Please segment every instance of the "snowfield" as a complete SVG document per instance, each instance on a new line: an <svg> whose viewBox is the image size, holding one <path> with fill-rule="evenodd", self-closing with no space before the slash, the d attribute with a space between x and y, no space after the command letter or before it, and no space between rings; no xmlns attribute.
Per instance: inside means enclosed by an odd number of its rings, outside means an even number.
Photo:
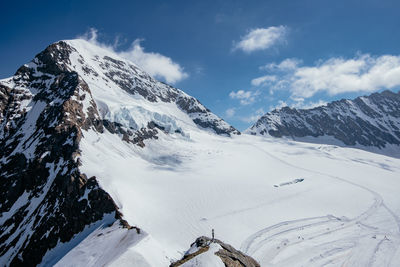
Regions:
<svg viewBox="0 0 400 267"><path fill-rule="evenodd" d="M168 266L170 262L181 258L195 239L203 235L211 236L211 230L215 229L216 237L252 256L263 266L317 266L326 265L371 266L400 265L400 198L398 192L400 185L400 160L352 148L296 142L268 137L257 137L246 134L229 138L217 135L196 125L191 115L181 111L175 104L160 101L152 103L140 96L130 94L105 79L91 75L81 75L88 84L102 118L117 122L128 129L138 129L153 121L165 128L166 133L160 131L157 140L146 140L144 148L122 141L120 136L106 132L102 134L92 130L86 131L81 142L81 171L89 177L96 176L100 184L117 203L129 224L137 226L147 233L146 241L140 241L125 247L126 251L121 259L109 259L102 264L116 264L126 258L140 266ZM98 54L101 58L110 52L81 41L69 41L91 67L101 65L94 59ZM157 83L155 92L166 93L164 85ZM72 58L72 64L80 72L80 65L77 59ZM74 249L68 257L69 262L73 262ZM101 67L95 67L95 72L102 74ZM90 246L85 246L86 251L91 251ZM147 247L140 251L139 246Z"/></svg>
<svg viewBox="0 0 400 267"><path fill-rule="evenodd" d="M177 89L155 80L132 63L121 58L106 49L81 40L70 40L65 43L71 45L71 54L64 63L66 70L79 73L79 81L84 81L89 90L78 87L72 98L78 99L87 118L116 125L126 131L138 132L156 124L155 133L144 138L144 147L123 140L122 132L96 131L95 127L81 128L83 136L79 143L80 153L69 160L81 163L79 172L89 177L95 176L101 187L110 194L129 224L141 229L140 233L120 227L113 212L88 226L68 241L48 250L42 261L41 266L110 266L167 267L173 261L180 260L198 236L210 236L213 228L216 238L253 257L263 266L400 266L400 159L353 148L302 142L243 134L238 136L238 131L210 111L194 98ZM45 106L38 102L28 107L32 110L21 130L26 133L15 152L23 152L31 161L36 143L25 143L35 131L34 126ZM23 193L11 210L1 218L1 222L27 203L32 211L41 203L64 162L60 160L58 164L49 165L51 172L41 196L30 199ZM213 253L220 247L213 244L208 251L186 262L184 266L225 266L220 258ZM22 224L14 235L23 234L14 248L10 246L8 253L16 253L31 233L31 226ZM36 73L39 66L33 61L30 66ZM87 191L78 199L89 199ZM63 51L60 43L54 45ZM90 110L96 111L90 116Z"/></svg>
<svg viewBox="0 0 400 267"><path fill-rule="evenodd" d="M145 230L159 246L143 251L140 258L157 258L167 266L169 261L179 259L199 235L211 235L211 229L215 229L216 238L223 240L253 257L263 266L319 266L323 265L342 266L398 266L400 262L400 198L398 192L400 185L400 160L351 148L304 143L245 135L228 138L204 132L192 127L188 133L191 138L185 138L178 134L160 134L159 139L146 141L143 149L122 141L118 136L109 133L99 134L93 131L84 132L84 138L81 145L82 153L82 171L89 176L96 176L102 186L114 198L128 222ZM147 262L142 266L155 266ZM305 179L300 182L292 182L297 179Z"/></svg>

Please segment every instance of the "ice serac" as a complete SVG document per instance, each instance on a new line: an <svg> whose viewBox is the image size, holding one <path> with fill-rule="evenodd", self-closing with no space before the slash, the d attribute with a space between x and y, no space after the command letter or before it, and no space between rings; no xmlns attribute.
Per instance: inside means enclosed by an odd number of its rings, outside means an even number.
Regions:
<svg viewBox="0 0 400 267"><path fill-rule="evenodd" d="M212 113L194 98L177 89L155 80L132 63L124 60L111 52L82 40L73 40L54 43L41 52L29 63L19 68L13 77L0 81L0 200L0 265L22 265L29 266L39 264L44 256L52 251L53 258L49 262L54 262L69 250L59 253L53 252L59 247L89 234L88 230L92 225L112 224L119 220L119 225L127 230L131 228L123 219L114 200L99 186L96 176L89 177L80 170L80 142L88 130L100 133L108 132L118 135L123 141L143 147L146 139L157 139L157 134L161 131L165 134L190 135L187 129L195 127L223 135L240 134L237 130Z"/></svg>
<svg viewBox="0 0 400 267"><path fill-rule="evenodd" d="M353 100L343 100L331 102L325 106L321 106L310 109L299 109L286 107L269 112L263 116L251 127L245 132L255 135L267 135L275 137L290 137L297 140L311 141L307 137L316 138L315 142L323 143L335 140L340 144L347 146L353 146L384 153L391 154L400 148L400 92L397 93L387 90L380 93L374 93L368 96L359 97ZM400 156L399 153L394 156Z"/></svg>
<svg viewBox="0 0 400 267"><path fill-rule="evenodd" d="M107 49L101 48L83 40L73 40L65 42L76 50L71 54L71 68L82 75L83 79L88 83L94 98L98 105L100 114L102 118L119 124L134 131L147 128L149 123L158 128L168 133L176 133L185 134L184 129L195 126L222 135L241 134L236 129L211 112L195 98L188 95L182 91L164 83L156 80L143 71L133 63L122 58Z"/></svg>

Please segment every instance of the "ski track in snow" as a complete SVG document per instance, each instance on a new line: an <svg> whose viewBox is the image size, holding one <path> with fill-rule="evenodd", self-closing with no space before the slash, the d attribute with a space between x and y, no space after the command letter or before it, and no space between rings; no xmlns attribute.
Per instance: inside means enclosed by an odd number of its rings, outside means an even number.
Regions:
<svg viewBox="0 0 400 267"><path fill-rule="evenodd" d="M193 142L163 136L156 142L148 143L144 150L133 149L120 141L115 136L107 134L102 136L87 133L83 148L83 165L90 174L100 178L100 182L117 200L128 221L134 225L142 226L144 230L149 232L165 251L169 259L178 259L196 237L205 235L215 228L219 238L240 249L260 262L261 266L342 266L396 266L400 259L400 221L393 209L397 212L398 201L394 191L398 183L396 177L398 163L395 159L376 157L377 162L388 162L393 171L374 165L363 167L364 162L354 162L349 159L359 156L368 160L374 159L374 155L354 150L335 148L327 155L324 146L322 150L316 146L297 143L281 143L246 136L229 139L199 134L193 130ZM273 185L305 177L304 182L277 188ZM181 159L177 166L168 161L159 163L160 156ZM107 161L108 155L113 155L113 161ZM94 147L91 142L99 142L100 146ZM134 166L134 174L131 169L124 166ZM103 151L103 146L112 149ZM346 171L335 170L339 167ZM158 252L151 251L151 256ZM380 183L379 175L383 176ZM171 167L171 171L164 168Z"/></svg>
<svg viewBox="0 0 400 267"><path fill-rule="evenodd" d="M85 113L92 107L91 100L96 103L101 119L120 124L123 129L139 130L153 124L159 128L156 139L145 139L143 148L124 141L119 134L113 134L106 130L100 133L93 129L82 131L80 171L90 177L95 176L102 188L109 193L128 222L143 229L142 235L125 230L115 223L111 228L99 226L103 221L91 225L69 242L61 244L46 254L43 264L51 265L60 259L59 266L160 266L168 266L172 260L180 259L189 246L198 236L216 232L217 237L257 259L264 266L400 266L400 204L398 195L400 160L353 149L321 144L306 144L285 139L269 139L246 135L226 137L215 135L211 129L232 132L229 125L185 93L153 79L134 65L107 50L81 40L66 41L75 49L70 56L69 70L79 74L89 87L90 93L82 102ZM39 206L64 163L60 161L57 165L51 162L51 173L41 195L30 199L26 191L1 218L0 222L25 205L28 213L7 242L20 234L19 240L3 259L8 258L34 236L31 215L43 213ZM35 128L36 122L47 104L38 100L35 105L24 99L20 107L28 110L25 124L19 131L25 133L13 153L22 152L29 160L34 157L34 149L42 132ZM200 264L222 266L220 260L214 262L214 251L210 250L194 260ZM398 146L387 147L397 153ZM34 96L37 92L31 91L25 93ZM53 76L46 87L55 81ZM107 221L116 219L110 215ZM37 77L44 74L36 71ZM5 232L13 230L11 225ZM72 99L78 101L76 94Z"/></svg>
<svg viewBox="0 0 400 267"><path fill-rule="evenodd" d="M400 219L394 212L385 205L382 197L376 192L366 187L339 177L294 165L281 159L262 149L254 146L269 156L287 165L298 169L325 176L358 187L371 193L374 197L374 203L365 211L358 216L352 219L342 218L338 218L332 215L328 215L319 217L314 217L282 222L258 231L246 239L241 246L241 250L252 256L259 252L263 251L268 257L264 258L262 264L266 263L286 266L290 266L290 260L298 264L300 259L298 254L293 255L292 259L289 257L277 262L274 261L282 252L300 244L315 239L319 239L333 233L339 235L345 230L352 230L353 234L343 239L338 239L332 242L327 242L312 248L312 251L320 250L320 257L307 258L302 261L308 265L313 265L324 266L330 264L338 264L341 260L342 266L374 266L376 255L380 250L381 245L385 242L390 242L392 249L390 257L389 264L399 246L400 234ZM376 213L380 209L385 209L395 221L398 227L397 233L385 232L381 232L378 227L368 225L367 219ZM352 261L353 250L357 250L358 241L363 238L369 238L376 240L378 235L383 237L377 244L370 242L373 249L369 254L361 252L367 260L366 265L360 262L359 256ZM367 233L363 235L359 235L353 228L362 226ZM365 252L372 249L360 247ZM277 240L282 240L278 246L275 245ZM297 235L297 240L292 238L293 234ZM269 251L264 249L270 245ZM310 257L316 253L309 253ZM337 248L331 248L337 244ZM340 253L339 257L335 258ZM275 250L272 254L271 251Z"/></svg>

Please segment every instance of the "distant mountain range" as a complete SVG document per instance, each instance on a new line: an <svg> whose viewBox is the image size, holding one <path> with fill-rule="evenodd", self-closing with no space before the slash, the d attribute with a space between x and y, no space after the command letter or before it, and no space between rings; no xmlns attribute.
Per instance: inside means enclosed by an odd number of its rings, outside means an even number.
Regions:
<svg viewBox="0 0 400 267"><path fill-rule="evenodd" d="M295 140L335 144L360 148L386 154L400 156L400 92L397 93L387 90L380 93L374 93L368 96L357 97L355 100L342 100L331 102L324 106L321 106L310 109L300 109L285 107L267 113L245 132L254 135L259 135L291 138Z"/></svg>

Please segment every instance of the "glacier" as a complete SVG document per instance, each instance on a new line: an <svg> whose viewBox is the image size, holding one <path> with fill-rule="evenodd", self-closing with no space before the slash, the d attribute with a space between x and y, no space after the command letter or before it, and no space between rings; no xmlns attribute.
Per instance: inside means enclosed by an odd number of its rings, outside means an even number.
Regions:
<svg viewBox="0 0 400 267"><path fill-rule="evenodd" d="M45 254L41 266L119 266L130 265L150 267L168 266L183 257L196 237L210 235L214 228L215 237L234 246L255 259L263 266L400 266L400 198L398 192L400 185L400 159L353 148L326 144L309 143L265 136L242 134L210 111L194 98L180 90L155 80L133 63L121 58L105 48L96 46L84 40L66 40L53 46L69 45L72 53L56 61L72 73L79 83L70 99L79 103L82 111L75 114L76 118L64 113L66 121L83 118L94 121L62 140L64 145L79 144L79 153L74 153L72 158L80 173L98 182L98 186L111 197L122 217L133 228L129 230L118 224L112 210L100 219L90 224L68 241L59 243ZM25 92L32 96L16 107L29 113L21 129L24 134L14 153L24 153L27 159L47 159L54 153L38 149L40 142L35 137L38 118L48 108L62 101L57 89L50 103L34 100L40 90L32 89ZM46 163L51 172L41 196L29 199L29 193L22 193L9 211L1 214L0 221L4 221L32 199L32 206L41 207L56 174L64 175L69 171L62 159L56 164ZM158 130L149 138L143 138L141 145L126 139L120 132L96 127L99 122L108 123L134 133L145 129ZM186 262L184 266L223 266L222 261L213 253L220 248L213 244L210 251L191 261ZM37 77L48 76L43 82L43 88L51 87L55 78L41 71L42 62L34 60L25 66ZM77 195L75 200L90 207L92 187L86 186ZM18 233L31 237L30 220L27 230L21 226ZM0 80L0 85L15 86L12 79ZM8 259L2 256L0 262L7 266ZM55 127L59 121L55 120L48 127ZM8 163L6 154L2 159L2 164ZM77 144L74 134L78 134L81 138Z"/></svg>

